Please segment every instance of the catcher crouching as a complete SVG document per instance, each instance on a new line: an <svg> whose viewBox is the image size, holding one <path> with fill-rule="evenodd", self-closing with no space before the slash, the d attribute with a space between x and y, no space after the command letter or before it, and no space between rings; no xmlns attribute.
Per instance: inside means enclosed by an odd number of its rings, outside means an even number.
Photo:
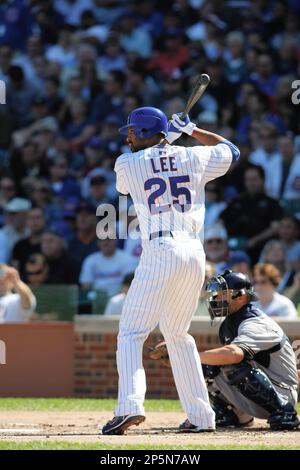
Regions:
<svg viewBox="0 0 300 470"><path fill-rule="evenodd" d="M201 352L200 356L204 375L208 388L211 404L216 414L216 426L221 427L233 426L238 427L248 426L252 424L254 417L267 420L271 430L293 430L299 426L299 421L294 407L297 401L298 378L295 355L289 340L277 323L252 304L257 298L247 276L226 270L223 274L210 279L206 286L207 303L212 321L218 318L224 318L219 329L219 336L222 347ZM165 343L160 343L149 352L151 358L160 360L168 366L168 355ZM193 432L189 425L186 431Z"/></svg>

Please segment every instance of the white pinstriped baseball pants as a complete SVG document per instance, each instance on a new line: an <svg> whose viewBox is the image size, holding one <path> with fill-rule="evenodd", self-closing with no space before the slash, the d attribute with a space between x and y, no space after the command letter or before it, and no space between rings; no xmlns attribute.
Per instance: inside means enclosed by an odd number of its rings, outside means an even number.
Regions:
<svg viewBox="0 0 300 470"><path fill-rule="evenodd" d="M140 262L135 272L135 276L126 298L121 317L118 337L117 362L119 377L119 383L118 404L115 410L115 416L121 416L129 414L137 415L145 415L144 400L146 389L146 379L142 361L143 345L150 332L159 324L160 329L166 341L174 378L181 403L191 423L204 429L215 427L215 415L209 403L209 399L200 361L194 338L187 333L190 326L192 316L197 306L201 288L204 281L205 261L205 255L200 241L193 239L182 241L176 241L172 238L154 239L144 244Z"/></svg>

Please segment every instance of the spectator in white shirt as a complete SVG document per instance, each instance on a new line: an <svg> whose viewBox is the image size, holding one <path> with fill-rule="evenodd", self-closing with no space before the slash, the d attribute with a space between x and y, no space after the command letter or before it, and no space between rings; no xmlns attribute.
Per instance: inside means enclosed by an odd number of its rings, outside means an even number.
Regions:
<svg viewBox="0 0 300 470"><path fill-rule="evenodd" d="M269 123L265 123L260 126L259 135L260 146L250 154L249 158L249 162L262 167L265 173L265 189L268 196L277 198L275 193L274 195L273 179L273 175L270 169L270 165L279 165L280 159L280 155L277 148L277 129L273 124Z"/></svg>
<svg viewBox="0 0 300 470"><path fill-rule="evenodd" d="M0 231L0 262L8 262L10 258L12 249L17 242L22 239L27 238L30 234L27 224L27 220L28 212L31 207L31 202L26 199L17 197L12 199L4 206L5 216L5 224Z"/></svg>
<svg viewBox="0 0 300 470"><path fill-rule="evenodd" d="M281 198L286 199L299 199L300 195L300 154L296 154L293 138L289 136L282 136L278 141L279 158L270 159L268 170L266 173L266 180L265 185L267 194L272 197L277 199Z"/></svg>
<svg viewBox="0 0 300 470"><path fill-rule="evenodd" d="M275 318L293 319L297 319L297 312L295 306L291 300L285 296L280 294L276 291L281 279L280 271L276 267L271 264L265 263L255 265L254 270L254 286L260 300L253 304L260 308L268 315Z"/></svg>
<svg viewBox="0 0 300 470"><path fill-rule="evenodd" d="M128 291L132 281L134 277L134 274L130 273L124 277L122 292L112 297L109 301L104 312L104 315L107 316L121 315L122 310L126 297Z"/></svg>
<svg viewBox="0 0 300 470"><path fill-rule="evenodd" d="M30 318L36 306L36 300L31 290L20 278L17 270L4 264L0 264L0 323L14 323L27 322Z"/></svg>
<svg viewBox="0 0 300 470"><path fill-rule="evenodd" d="M83 262L83 263L80 275L80 283L84 289L97 289L105 291L109 298L120 292L125 275L134 271L138 263L138 259L131 256L127 253L117 248L117 239L106 238L108 239L98 240L99 252L89 255Z"/></svg>

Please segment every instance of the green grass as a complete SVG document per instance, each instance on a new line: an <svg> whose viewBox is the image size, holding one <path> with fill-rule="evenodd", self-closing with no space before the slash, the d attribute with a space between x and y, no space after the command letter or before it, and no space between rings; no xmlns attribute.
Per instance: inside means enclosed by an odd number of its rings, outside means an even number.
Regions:
<svg viewBox="0 0 300 470"><path fill-rule="evenodd" d="M99 450L177 450L300 450L300 446L282 446L278 445L270 446L263 445L251 446L247 445L243 446L239 445L218 445L220 446L212 445L188 445L184 446L176 445L149 445L145 444L129 445L113 445L97 443L74 443L62 441L61 442L55 441L51 442L41 441L21 442L7 441L2 441L0 444L0 450Z"/></svg>
<svg viewBox="0 0 300 470"><path fill-rule="evenodd" d="M26 411L112 411L116 405L116 401L113 399L98 399L62 398L0 398L0 411L19 410ZM181 406L178 400L148 399L145 404L147 411L181 411Z"/></svg>
<svg viewBox="0 0 300 470"><path fill-rule="evenodd" d="M133 445L103 444L99 436L99 442L89 443L82 443L62 441L53 441L46 439L42 441L34 440L34 436L32 436L33 441L26 441L0 440L0 450L114 450L198 450L300 450L300 445L247 445L187 445L183 446L179 445L163 445L139 444ZM69 398L0 398L0 412L13 410L18 411L57 411L61 412L68 411L112 411L117 403L114 399L91 399ZM157 400L147 399L145 405L147 411L181 411L181 406L178 400ZM297 406L297 410L300 415L300 402Z"/></svg>
<svg viewBox="0 0 300 470"><path fill-rule="evenodd" d="M0 398L0 411L18 410L27 411L112 411L116 404L116 400L112 399L76 398ZM153 399L148 399L145 403L145 407L147 411L182 411L182 410L179 400ZM300 415L300 401L297 405L297 410Z"/></svg>

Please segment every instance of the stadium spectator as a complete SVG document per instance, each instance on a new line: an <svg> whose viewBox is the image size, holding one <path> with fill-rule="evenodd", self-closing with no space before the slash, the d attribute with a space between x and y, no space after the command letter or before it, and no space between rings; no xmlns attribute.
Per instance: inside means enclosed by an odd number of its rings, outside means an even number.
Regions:
<svg viewBox="0 0 300 470"><path fill-rule="evenodd" d="M279 271L281 275L281 279L280 283L277 288L278 291L281 292L288 286L292 283L295 272L292 268L287 261L287 256L284 244L278 240L269 240L265 245L261 253L259 260L260 263L267 263L271 264L276 267Z"/></svg>
<svg viewBox="0 0 300 470"><path fill-rule="evenodd" d="M282 215L282 211L277 201L267 196L264 191L264 172L262 168L254 165L249 165L244 172L244 180L245 192L237 196L219 216L223 221L230 237L237 237L244 238L244 244L243 248L247 250L253 262L257 261L261 250L267 240L276 234L278 221Z"/></svg>
<svg viewBox="0 0 300 470"><path fill-rule="evenodd" d="M293 216L289 215L285 215L280 221L278 228L279 239L284 246L285 250L285 254L286 260L290 267L299 268L300 258L300 251L299 228L299 221Z"/></svg>
<svg viewBox="0 0 300 470"><path fill-rule="evenodd" d="M5 264L0 264L0 323L20 323L27 322L30 318L36 306L36 300L30 288L20 278L17 270Z"/></svg>
<svg viewBox="0 0 300 470"><path fill-rule="evenodd" d="M12 254L12 263L19 272L22 279L24 272L25 264L29 256L34 253L40 253L41 249L41 236L45 228L45 219L44 214L42 209L38 207L34 207L29 210L27 218L27 227L29 230L30 235L28 237L21 240L16 243L13 249Z"/></svg>
<svg viewBox="0 0 300 470"><path fill-rule="evenodd" d="M27 260L25 266L25 270L24 277L30 286L34 287L43 285L48 283L49 270L49 266L46 259L41 253L35 254L30 255Z"/></svg>
<svg viewBox="0 0 300 470"><path fill-rule="evenodd" d="M226 207L226 203L222 198L222 192L220 186L216 180L208 182L205 186L205 225L209 226L215 223L218 219L220 214L224 211Z"/></svg>
<svg viewBox="0 0 300 470"><path fill-rule="evenodd" d="M79 265L71 254L68 253L67 249L67 245L65 241L58 231L48 229L42 234L41 243L41 252L45 257L49 266L48 284L76 284L78 281Z"/></svg>
<svg viewBox="0 0 300 470"><path fill-rule="evenodd" d="M12 178L3 176L0 181L0 214L1 212L0 221L0 225L2 226L4 221L3 216L4 218L3 210L8 201L16 197L16 186L14 181Z"/></svg>
<svg viewBox="0 0 300 470"><path fill-rule="evenodd" d="M31 202L27 199L16 197L7 202L8 203L4 206L5 216L5 223L3 227L0 231L1 236L4 236L5 239L9 248L8 260L10 258L11 252L15 244L20 240L29 236L29 230L27 226L27 220L28 212L31 207Z"/></svg>
<svg viewBox="0 0 300 470"><path fill-rule="evenodd" d="M277 318L293 319L297 318L297 311L292 301L288 298L280 294L276 291L281 279L280 271L273 265L266 263L254 265L254 287L259 297L259 301L253 303L264 311L267 315Z"/></svg>
<svg viewBox="0 0 300 470"><path fill-rule="evenodd" d="M206 255L208 261L214 264L216 273L218 274L224 271L227 262L229 257L229 253L228 240L226 229L220 224L215 224L206 228L204 236L204 247Z"/></svg>
<svg viewBox="0 0 300 470"><path fill-rule="evenodd" d="M245 252L241 251L237 250L239 251L233 251L230 255L227 264L227 268L233 271L234 272L239 272L245 274L251 279L252 276L251 263L250 257Z"/></svg>
<svg viewBox="0 0 300 470"><path fill-rule="evenodd" d="M107 238L108 239L98 240L98 247L99 251L88 256L83 262L83 263L80 275L80 284L85 289L100 289L106 292L109 298L120 292L123 280L125 275L133 272L137 264L138 260L137 260L121 250L117 248L117 239Z"/></svg>
<svg viewBox="0 0 300 470"><path fill-rule="evenodd" d="M282 198L285 199L299 199L300 191L300 154L295 154L295 147L293 139L289 136L284 136L279 138L278 145L279 158L274 159L269 165L266 175L266 185L265 185L267 194L272 197L278 199Z"/></svg>
<svg viewBox="0 0 300 470"><path fill-rule="evenodd" d="M66 156L62 155L58 155L52 159L49 163L49 180L50 186L57 201L65 200L72 197L80 199L80 188L76 180L70 173L68 169L68 162Z"/></svg>
<svg viewBox="0 0 300 470"><path fill-rule="evenodd" d="M69 248L69 252L73 254L74 259L76 259L81 266L84 259L88 256L98 251L97 241L96 234L96 225L97 221L95 208L87 202L82 201L76 209L75 236L69 243L68 248Z"/></svg>
<svg viewBox="0 0 300 470"><path fill-rule="evenodd" d="M222 219L228 232L228 239L221 242L225 248L220 264L233 259L232 249L246 250L252 262L256 262L265 243L278 235L285 248L288 263L294 258L295 264L283 267L284 271L298 270L295 252L300 237L292 229L293 221L281 216L292 214L299 219L300 195L299 189L300 107L292 102L292 84L299 74L299 2L245 2L211 2L196 0L175 1L166 8L165 2L111 0L107 1L79 0L34 1L14 0L0 5L0 78L7 84L7 106L0 106L0 225L13 218L17 226L25 214L15 215L4 212L4 206L18 196L26 199L43 210L47 225L59 232L61 241L74 241L78 249L68 250L70 264L87 255L95 242L81 226L92 226L92 214L81 212L77 216L71 207L83 198L94 204L116 201L114 163L117 156L129 149L118 133L119 124L136 106L160 106L169 116L183 109L190 89L198 74L205 70L212 79L207 91L191 111L191 116L200 127L220 133L238 144L242 157L226 176L206 185L206 228ZM10 241L0 229L0 261L10 262ZM140 254L139 240L118 241L119 247L131 254ZM292 271L291 278L279 286L285 289L294 285ZM248 166L249 162L261 167L264 172ZM213 240L212 257L219 250ZM21 226L21 237L28 235ZM283 250L274 248L282 258ZM277 221L281 220L278 233Z"/></svg>
<svg viewBox="0 0 300 470"><path fill-rule="evenodd" d="M106 316L121 315L122 310L126 295L130 287L132 281L134 277L134 274L130 273L125 276L123 281L122 288L122 292L113 296L109 301L105 309L104 314Z"/></svg>

